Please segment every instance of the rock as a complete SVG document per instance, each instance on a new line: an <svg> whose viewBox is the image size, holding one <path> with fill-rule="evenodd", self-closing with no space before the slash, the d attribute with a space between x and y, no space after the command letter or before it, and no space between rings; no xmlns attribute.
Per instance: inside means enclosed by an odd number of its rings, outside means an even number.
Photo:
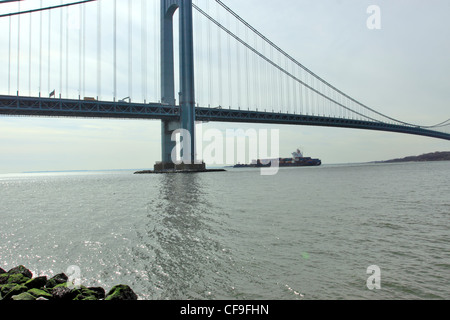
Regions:
<svg viewBox="0 0 450 320"><path fill-rule="evenodd" d="M137 296L131 288L127 285L116 285L109 291L105 299L106 300L137 300Z"/></svg>
<svg viewBox="0 0 450 320"><path fill-rule="evenodd" d="M23 266L19 266L14 268L5 273L0 273L0 286L1 284L12 283L23 283L31 279L32 277L32 273L27 269Z"/></svg>
<svg viewBox="0 0 450 320"><path fill-rule="evenodd" d="M68 277L63 273L59 273L61 274L58 274L48 280L47 281L45 287L48 288L52 288L60 284L66 283L68 281Z"/></svg>
<svg viewBox="0 0 450 320"><path fill-rule="evenodd" d="M59 286L52 289L52 298L56 300L73 300L75 296L71 289L65 286Z"/></svg>
<svg viewBox="0 0 450 320"><path fill-rule="evenodd" d="M8 280L7 278L7 283L22 284L24 284L30 280L30 278L23 275L24 274L18 273L17 274L13 274L9 275Z"/></svg>
<svg viewBox="0 0 450 320"><path fill-rule="evenodd" d="M99 300L97 297L98 293L94 291L84 287L81 288L73 291L77 293L77 294L75 298L72 300Z"/></svg>
<svg viewBox="0 0 450 320"><path fill-rule="evenodd" d="M45 287L45 286L47 282L47 277L45 276L39 276L41 277L37 277L28 281L24 284L26 287L30 289L37 288L37 289Z"/></svg>
<svg viewBox="0 0 450 320"><path fill-rule="evenodd" d="M29 289L23 285L16 285L5 295L3 295L3 300L10 300L13 296L18 295L22 293L27 291Z"/></svg>
<svg viewBox="0 0 450 320"><path fill-rule="evenodd" d="M0 285L0 294L4 297L10 290L16 286L16 284L3 284L5 285Z"/></svg>
<svg viewBox="0 0 450 320"><path fill-rule="evenodd" d="M12 300L23 300L21 301L30 300L36 300L36 298L32 295L27 292L24 292L18 295L12 296Z"/></svg>
<svg viewBox="0 0 450 320"><path fill-rule="evenodd" d="M106 294L104 289L101 287L88 287L88 291L89 290L94 292L96 297L98 300L105 299Z"/></svg>
<svg viewBox="0 0 450 320"><path fill-rule="evenodd" d="M36 298L43 297L49 299L53 298L52 297L52 294L51 294L46 291L37 288L33 288L27 291L27 292Z"/></svg>
<svg viewBox="0 0 450 320"><path fill-rule="evenodd" d="M15 267L9 270L8 273L9 274L11 275L16 274L21 274L25 276L25 277L32 278L33 276L32 272L28 269L26 268L22 265Z"/></svg>
<svg viewBox="0 0 450 320"><path fill-rule="evenodd" d="M7 273L2 273L4 274L0 274L0 285L6 284L8 280L9 276L9 274Z"/></svg>
<svg viewBox="0 0 450 320"><path fill-rule="evenodd" d="M91 287L79 286L75 288L68 281L68 277L63 273L58 274L49 279L45 276L39 276L33 279L33 275L31 271L26 268L22 265L11 269L7 272L0 267L0 300L94 300L137 300L138 296L134 292L128 285L115 285L106 295L103 287Z"/></svg>

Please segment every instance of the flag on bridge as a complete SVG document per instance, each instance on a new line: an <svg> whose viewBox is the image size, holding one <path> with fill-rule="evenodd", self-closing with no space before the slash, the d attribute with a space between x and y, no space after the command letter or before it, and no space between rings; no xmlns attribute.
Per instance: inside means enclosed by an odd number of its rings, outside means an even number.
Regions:
<svg viewBox="0 0 450 320"><path fill-rule="evenodd" d="M49 95L50 99L52 96L55 96L55 90L53 90Z"/></svg>

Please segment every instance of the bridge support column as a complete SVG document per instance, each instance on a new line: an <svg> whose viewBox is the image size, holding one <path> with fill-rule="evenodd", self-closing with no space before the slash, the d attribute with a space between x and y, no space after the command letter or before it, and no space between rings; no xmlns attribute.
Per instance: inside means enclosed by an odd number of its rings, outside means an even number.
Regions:
<svg viewBox="0 0 450 320"><path fill-rule="evenodd" d="M180 121L162 121L161 127L162 143L162 163L155 164L155 171L168 169L177 168L172 159L172 150L176 147L176 142L172 141L172 134L175 129L183 129L189 132L189 141L183 137L181 158L184 165L183 168L196 169L204 170L205 166L203 163L197 165L195 157L195 103L194 70L193 31L192 4L192 0L161 0L161 73L162 95L162 103L175 105L174 64L173 23L173 16L176 10L180 10L179 36L180 40L179 46L180 76L180 91L179 95L180 117Z"/></svg>

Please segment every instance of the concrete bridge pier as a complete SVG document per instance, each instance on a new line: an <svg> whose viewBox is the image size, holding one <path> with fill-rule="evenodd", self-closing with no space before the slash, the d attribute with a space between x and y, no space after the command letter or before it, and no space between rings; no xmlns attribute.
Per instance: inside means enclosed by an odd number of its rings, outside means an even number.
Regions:
<svg viewBox="0 0 450 320"><path fill-rule="evenodd" d="M192 0L161 0L161 67L162 103L171 105L175 105L174 64L173 21L173 16L176 10L180 9L179 35L180 41L179 45L180 77L180 91L179 95L180 117L180 121L171 121L163 120L161 124L162 148L162 161L155 164L154 171L175 171L184 170L194 171L196 170L205 171L205 163L196 164L195 139L195 102L194 69L193 30ZM189 140L183 138L182 145L181 164L175 164L172 158L172 151L176 146L176 142L172 140L172 133L178 129L183 129L190 133Z"/></svg>

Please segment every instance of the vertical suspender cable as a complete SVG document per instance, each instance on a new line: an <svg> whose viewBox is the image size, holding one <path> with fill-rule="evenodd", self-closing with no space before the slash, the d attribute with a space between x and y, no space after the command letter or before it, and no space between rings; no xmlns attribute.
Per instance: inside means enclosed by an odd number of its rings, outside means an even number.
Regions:
<svg viewBox="0 0 450 320"><path fill-rule="evenodd" d="M312 93L311 91L312 107L312 114L315 115L316 115L316 95L314 91ZM315 78L316 77L312 76L311 85L312 88L315 88Z"/></svg>
<svg viewBox="0 0 450 320"><path fill-rule="evenodd" d="M51 91L51 10L49 10L48 29L48 41L47 64L47 69L48 73L47 75L48 87L47 89L49 94Z"/></svg>
<svg viewBox="0 0 450 320"><path fill-rule="evenodd" d="M292 81L293 100L293 107L294 113L297 113L297 106L298 108L297 99L297 89L296 82L294 81ZM295 76L296 75L295 70L295 66L291 63L292 72Z"/></svg>
<svg viewBox="0 0 450 320"><path fill-rule="evenodd" d="M63 55L62 57L63 51L63 9L60 9L60 24L59 28L60 36L60 52L59 50L60 56L60 71L59 69L60 75L59 92L59 96L61 99L62 87L62 73ZM62 4L62 0L61 0L61 4Z"/></svg>
<svg viewBox="0 0 450 320"><path fill-rule="evenodd" d="M241 100L241 76L240 78L241 73L241 69L240 52L240 44L238 43L236 43L236 58L237 66L236 64L237 82L237 103L239 108L240 108ZM236 21L236 33L239 37L239 23L240 22Z"/></svg>
<svg viewBox="0 0 450 320"><path fill-rule="evenodd" d="M232 68L231 61L231 45L230 40L231 42L231 38L228 34L227 37L227 44L228 64L228 87L229 105L230 107L233 106L233 97L232 86L231 77L232 71L231 73ZM227 18L227 27L230 31L230 21L229 16L231 16L227 14L226 16Z"/></svg>
<svg viewBox="0 0 450 320"><path fill-rule="evenodd" d="M69 32L69 9L70 8L66 7L66 63L65 68L66 66L65 75L65 94L68 99L69 94L68 90L69 76Z"/></svg>
<svg viewBox="0 0 450 320"><path fill-rule="evenodd" d="M11 15L9 18L9 47L8 52L9 50L8 63L8 95L10 95L11 83L11 28L12 30L11 21Z"/></svg>
<svg viewBox="0 0 450 320"><path fill-rule="evenodd" d="M40 30L39 34L40 39L39 50L39 97L41 96L42 86L42 39L43 27L42 10L40 13ZM42 9L42 0L40 0L40 6Z"/></svg>
<svg viewBox="0 0 450 320"><path fill-rule="evenodd" d="M255 67L254 75L256 78L254 79L256 96L255 102L257 109L258 107L262 108L261 103L261 92L260 88L261 80L261 74L259 66L259 59L255 54L254 57L254 69ZM255 47L258 51L258 39L255 34L254 40L255 44Z"/></svg>
<svg viewBox="0 0 450 320"><path fill-rule="evenodd" d="M317 115L320 116L324 113L321 111L321 107L320 100L321 96L317 95L315 91L314 95L315 99L315 104L317 111ZM318 91L320 92L320 80L315 77L313 78L314 82L314 88Z"/></svg>
<svg viewBox="0 0 450 320"><path fill-rule="evenodd" d="M316 100L316 103L317 115L320 116L320 108L321 108L320 104L320 100L321 96L320 96L315 93L314 95ZM319 91L320 91L319 82L320 84L319 78L318 80L315 76L314 78L314 82L315 84L314 88Z"/></svg>
<svg viewBox="0 0 450 320"><path fill-rule="evenodd" d="M274 69L270 65L266 68L268 68L268 75L269 81L268 85L269 85L268 91L270 91L270 102L272 106L272 109L273 111L276 106L275 95L275 91L274 91L276 87L275 81L276 81L275 77L273 75ZM269 47L270 55L270 60L273 61L273 47Z"/></svg>
<svg viewBox="0 0 450 320"><path fill-rule="evenodd" d="M268 78L266 65L265 61L260 61L262 75L261 80L261 85L260 83L261 89L261 93L265 92L263 96L263 93L261 97L262 101L262 104L266 110L269 106L269 100L268 83ZM265 57L266 56L267 56L266 50L266 46L265 42L262 42L262 49Z"/></svg>
<svg viewBox="0 0 450 320"><path fill-rule="evenodd" d="M277 72L279 76L279 89L281 102L280 103L281 107L284 113L286 111L285 107L286 105L285 101L284 88L284 73L279 70L277 70ZM278 52L278 65L281 66L282 64L282 58L280 54Z"/></svg>
<svg viewBox="0 0 450 320"><path fill-rule="evenodd" d="M287 111L289 112L293 111L291 109L292 106L291 95L290 77L286 75L284 75L284 76L286 80L286 97L287 95L286 101L287 107ZM287 59L285 59L285 69L288 70L289 70L289 64Z"/></svg>
<svg viewBox="0 0 450 320"><path fill-rule="evenodd" d="M245 96L247 97L247 101L246 105L247 109L250 108L250 99L249 80L249 52L246 48L245 50L245 71L246 85L246 89ZM245 43L248 43L248 28L245 28Z"/></svg>
<svg viewBox="0 0 450 320"><path fill-rule="evenodd" d="M160 31L159 18L158 1L154 1L154 32L155 36L154 37L154 57L155 66L154 70L155 78L155 97L158 98L157 101L160 101L160 96L161 92L159 82L160 84L160 56L159 51L160 43L158 35L160 34L159 29Z"/></svg>
<svg viewBox="0 0 450 320"><path fill-rule="evenodd" d="M309 108L310 104L309 99L309 88L305 87L305 109L306 115L309 115ZM307 73L304 75L306 76L305 83L308 84L309 74Z"/></svg>
<svg viewBox="0 0 450 320"><path fill-rule="evenodd" d="M198 84L197 88L200 89L196 93L196 97L197 103L202 102L203 106L204 92L203 80L204 74L203 69L204 61L204 57L203 34L203 16L198 16L198 19L196 19L198 26L196 34L198 35L196 46L198 54L198 63L196 64L197 68L196 69L198 73L196 77Z"/></svg>
<svg viewBox="0 0 450 320"><path fill-rule="evenodd" d="M83 64L83 77L82 96L84 97L86 93L85 92L85 88L86 68L86 57L85 59L86 51L86 6L83 6L83 19L82 17L83 23L83 34L82 38L83 46L82 44L83 50L83 60L82 58Z"/></svg>
<svg viewBox="0 0 450 320"><path fill-rule="evenodd" d="M253 55L253 53L250 53L251 61L251 67L250 71L251 81L253 84L252 92L253 94L253 103L256 108L258 107L258 103L257 102L258 98L257 83L259 80L257 76L256 60L256 56ZM254 46L256 50L258 50L256 41L254 41Z"/></svg>
<svg viewBox="0 0 450 320"><path fill-rule="evenodd" d="M194 24L194 30L196 30L195 39L194 37L195 44L194 48L195 66L196 66L195 73L195 88L201 88L200 83L200 63L197 61L200 61L199 57L201 56L201 49L199 40L200 34L200 30L201 22L196 12L193 12L194 18L193 16ZM198 92L196 92L196 98L195 105L197 106L199 99L200 101Z"/></svg>
<svg viewBox="0 0 450 320"><path fill-rule="evenodd" d="M222 92L223 88L222 87L222 54L221 41L222 43L221 34L221 29L217 27L217 39L218 47L217 45L218 55L218 79L219 99L219 105L223 105ZM218 5L216 5L217 11L217 20L220 20L220 9Z"/></svg>
<svg viewBox="0 0 450 320"><path fill-rule="evenodd" d="M213 105L212 96L213 79L212 74L212 66L211 64L212 62L211 34L211 26L208 22L207 27L207 40L208 60L208 72L209 70L208 77L208 85L209 83L208 90L208 105L209 107L212 103ZM209 2L206 2L206 9L209 14Z"/></svg>
<svg viewBox="0 0 450 320"><path fill-rule="evenodd" d="M142 72L142 93L144 103L147 97L147 4L146 6L147 0L142 0L141 5L141 20L142 25L141 30L141 60L142 68L141 66Z"/></svg>
<svg viewBox="0 0 450 320"><path fill-rule="evenodd" d="M82 69L82 6L79 6L79 35L78 54L78 91L79 99L81 96L81 89Z"/></svg>
<svg viewBox="0 0 450 320"><path fill-rule="evenodd" d="M129 101L131 101L132 97L132 66L133 68L132 59L132 8L132 1L128 1L128 85Z"/></svg>
<svg viewBox="0 0 450 320"><path fill-rule="evenodd" d="M29 63L28 70L28 86L29 96L31 96L31 60L32 42L32 14L29 14L30 17L29 22L29 48L28 52L29 56L28 63Z"/></svg>
<svg viewBox="0 0 450 320"><path fill-rule="evenodd" d="M318 98L319 108L322 108L322 115L325 116L325 107L323 103L322 97L320 95ZM317 82L318 86L318 90L323 93L324 93L323 90L322 86L320 81Z"/></svg>
<svg viewBox="0 0 450 320"><path fill-rule="evenodd" d="M154 49L154 66L153 71L154 75L154 79L155 85L154 83L155 96L156 100L154 101L160 101L159 95L161 94L159 88L160 75L159 70L159 45L160 47L158 36L159 32L158 31L160 27L159 26L159 18L158 1L153 1L153 11L154 9L153 15L154 25L153 23L154 45L153 43Z"/></svg>
<svg viewBox="0 0 450 320"><path fill-rule="evenodd" d="M316 98L317 96L315 92L313 92L315 91L311 92L312 103L313 111L313 115L318 115L317 107L317 103ZM315 84L315 78L316 77L312 76L311 84L312 88L316 89Z"/></svg>
<svg viewBox="0 0 450 320"><path fill-rule="evenodd" d="M303 86L301 83L299 86L300 102L300 114L303 114L303 108L304 104L303 99ZM304 83L303 77L303 73L302 69L299 69L300 74L300 78Z"/></svg>
<svg viewBox="0 0 450 320"><path fill-rule="evenodd" d="M113 15L113 98L115 102L117 95L117 0L114 0Z"/></svg>
<svg viewBox="0 0 450 320"><path fill-rule="evenodd" d="M268 68L269 68L270 86L271 98L272 108L276 108L275 110L276 112L280 111L278 101L278 91L277 93L278 87L276 74L276 70L273 67L269 65ZM269 47L270 49L270 61L274 61L273 47Z"/></svg>
<svg viewBox="0 0 450 320"><path fill-rule="evenodd" d="M101 1L97 1L97 93L98 99L101 99L101 73L102 69L101 66L102 62L101 59L102 55L101 38L102 34L101 25L102 20L101 19Z"/></svg>
<svg viewBox="0 0 450 320"><path fill-rule="evenodd" d="M17 47L17 96L19 93L20 73L20 25L21 19L19 14L18 18L18 22ZM20 12L20 2L18 2L18 12Z"/></svg>

